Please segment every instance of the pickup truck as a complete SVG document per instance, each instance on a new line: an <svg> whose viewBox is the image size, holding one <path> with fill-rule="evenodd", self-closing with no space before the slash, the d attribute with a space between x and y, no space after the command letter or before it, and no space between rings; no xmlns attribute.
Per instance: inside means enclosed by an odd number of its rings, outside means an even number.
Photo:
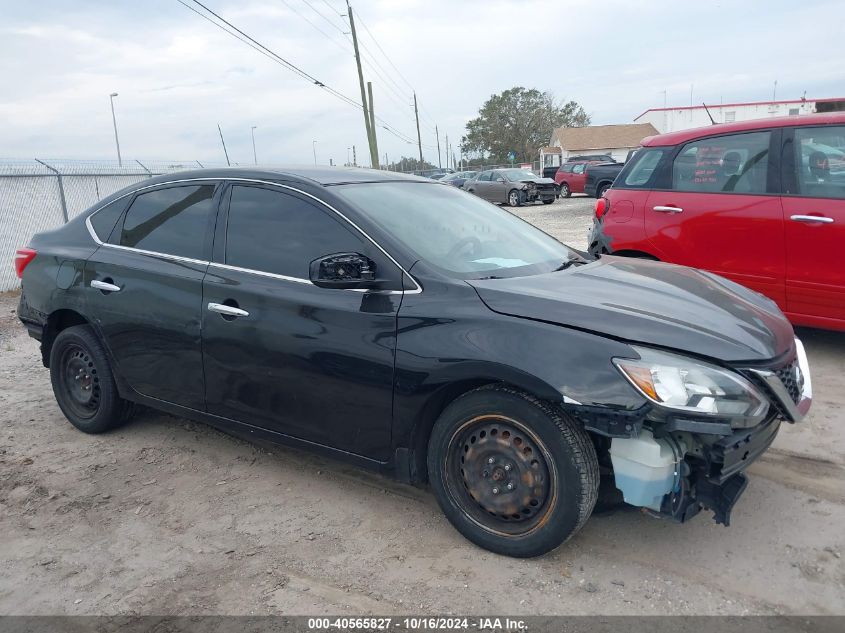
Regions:
<svg viewBox="0 0 845 633"><path fill-rule="evenodd" d="M584 187L584 193L595 198L602 198L604 194L612 185L616 177L631 158L637 150L635 149L629 151L624 163L619 163L613 162L593 164L588 165L586 169L586 177Z"/></svg>

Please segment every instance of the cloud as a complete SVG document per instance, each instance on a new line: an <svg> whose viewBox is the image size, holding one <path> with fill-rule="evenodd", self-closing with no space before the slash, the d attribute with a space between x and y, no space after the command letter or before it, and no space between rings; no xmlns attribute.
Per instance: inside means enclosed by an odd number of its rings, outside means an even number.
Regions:
<svg viewBox="0 0 845 633"><path fill-rule="evenodd" d="M737 1L700 5L672 2L534 0L528 1L362 0L353 4L365 53L367 79L373 81L377 114L408 137L416 138L410 83L418 91L425 156L436 163L434 124L456 147L466 122L490 95L518 84L552 91L561 98L579 100L597 123L627 123L646 108L662 106L664 89L670 105L688 105L692 83L694 103L769 99L776 79L779 98L841 96L841 65L834 52L845 10L841 4L827 1L750 3ZM111 158L114 152L108 94L118 92L115 104L123 154L143 158L223 160L216 125L221 124L233 159L248 163L252 158L250 128L255 124L259 159L275 163L306 163L312 160L312 140L316 140L319 161L345 162L348 146L357 145L359 159L366 154L362 113L304 80L197 16L174 0L153 0L143 3L53 2L8 4L0 32L0 71L5 79L0 99L0 155L7 157L41 156ZM204 0L205 4L285 58L352 99L360 102L360 89L347 38L343 1ZM378 127L380 152L394 158L416 154L416 148ZM386 60L370 33L390 57Z"/></svg>

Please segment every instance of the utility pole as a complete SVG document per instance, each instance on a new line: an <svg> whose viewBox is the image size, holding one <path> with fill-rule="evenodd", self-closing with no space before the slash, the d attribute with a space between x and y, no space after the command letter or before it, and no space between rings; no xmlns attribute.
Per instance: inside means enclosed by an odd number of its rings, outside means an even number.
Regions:
<svg viewBox="0 0 845 633"><path fill-rule="evenodd" d="M438 156L438 168L442 168L441 155L439 139L439 132L437 124L435 127Z"/></svg>
<svg viewBox="0 0 845 633"><path fill-rule="evenodd" d="M422 169L424 160L422 150L420 130L417 100L416 93L413 93L414 99L414 106L416 121L416 125L418 136L419 157L420 163L420 169Z"/></svg>
<svg viewBox="0 0 845 633"><path fill-rule="evenodd" d="M113 121L114 132L117 151L119 166L122 167L122 162L119 144L116 122L114 107L114 97L118 96L118 93L111 93L110 96L111 110Z"/></svg>
<svg viewBox="0 0 845 633"><path fill-rule="evenodd" d="M384 166L385 170L388 170L389 168L388 156L386 152L384 155Z"/></svg>
<svg viewBox="0 0 845 633"><path fill-rule="evenodd" d="M378 147L374 111L373 99L372 82L367 82L368 98L370 121L370 126L372 138L371 142L372 144L371 151L376 158L372 168L379 169L378 160Z"/></svg>
<svg viewBox="0 0 845 633"><path fill-rule="evenodd" d="M356 146L354 145L352 146L353 166L357 166L357 161L356 150Z"/></svg>
<svg viewBox="0 0 845 633"><path fill-rule="evenodd" d="M254 157L254 164L257 165L257 157L255 141L254 130L255 130L257 126L251 126L251 130L252 142Z"/></svg>
<svg viewBox="0 0 845 633"><path fill-rule="evenodd" d="M227 167L231 165L229 160L228 153L226 148L224 138L223 140L222 130L218 122L218 130L226 159L227 163Z"/></svg>
<svg viewBox="0 0 845 633"><path fill-rule="evenodd" d="M449 161L450 149L448 137L448 133L446 133L445 136L445 150L446 154L447 170L449 167Z"/></svg>
<svg viewBox="0 0 845 633"><path fill-rule="evenodd" d="M358 74L366 132L369 146L372 166L374 168L378 168L378 157L377 150L374 143L374 131L371 125L371 117L369 111L367 95L365 87L361 62L356 31L354 23L353 12L348 0L347 1L347 12L349 19Z"/></svg>

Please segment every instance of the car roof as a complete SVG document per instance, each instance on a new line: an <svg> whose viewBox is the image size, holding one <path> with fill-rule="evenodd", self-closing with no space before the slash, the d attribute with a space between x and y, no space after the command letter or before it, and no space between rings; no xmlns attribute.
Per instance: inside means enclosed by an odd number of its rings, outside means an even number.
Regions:
<svg viewBox="0 0 845 633"><path fill-rule="evenodd" d="M720 134L735 133L780 127L845 124L845 112L834 112L830 113L801 115L756 119L731 123L720 123L704 127L695 128L646 137L640 144L645 147L656 146L670 146L708 136Z"/></svg>
<svg viewBox="0 0 845 633"><path fill-rule="evenodd" d="M306 182L323 186L343 184L400 181L423 182L431 183L431 179L391 171L360 168L307 166L285 166L283 167L246 168L209 168L167 173L144 181L145 185L188 179L209 178L221 178L267 180L280 180Z"/></svg>

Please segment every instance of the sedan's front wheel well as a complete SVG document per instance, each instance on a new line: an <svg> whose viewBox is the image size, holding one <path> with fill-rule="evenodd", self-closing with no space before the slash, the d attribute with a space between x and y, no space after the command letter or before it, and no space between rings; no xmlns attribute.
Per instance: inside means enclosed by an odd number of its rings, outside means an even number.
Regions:
<svg viewBox="0 0 845 633"><path fill-rule="evenodd" d="M427 461L428 443L434 425L444 410L454 401L461 396L469 392L488 385L496 385L524 393L534 397L539 397L524 389L504 381L478 378L455 382L444 387L434 396L429 399L420 411L409 439L409 447L411 452L408 477L411 483L424 483L428 481Z"/></svg>
<svg viewBox="0 0 845 633"><path fill-rule="evenodd" d="M49 361L53 343L60 332L70 327L81 325L89 325L88 321L80 314L74 310L66 309L59 309L50 314L44 327L41 344L42 361L45 367L49 367Z"/></svg>

